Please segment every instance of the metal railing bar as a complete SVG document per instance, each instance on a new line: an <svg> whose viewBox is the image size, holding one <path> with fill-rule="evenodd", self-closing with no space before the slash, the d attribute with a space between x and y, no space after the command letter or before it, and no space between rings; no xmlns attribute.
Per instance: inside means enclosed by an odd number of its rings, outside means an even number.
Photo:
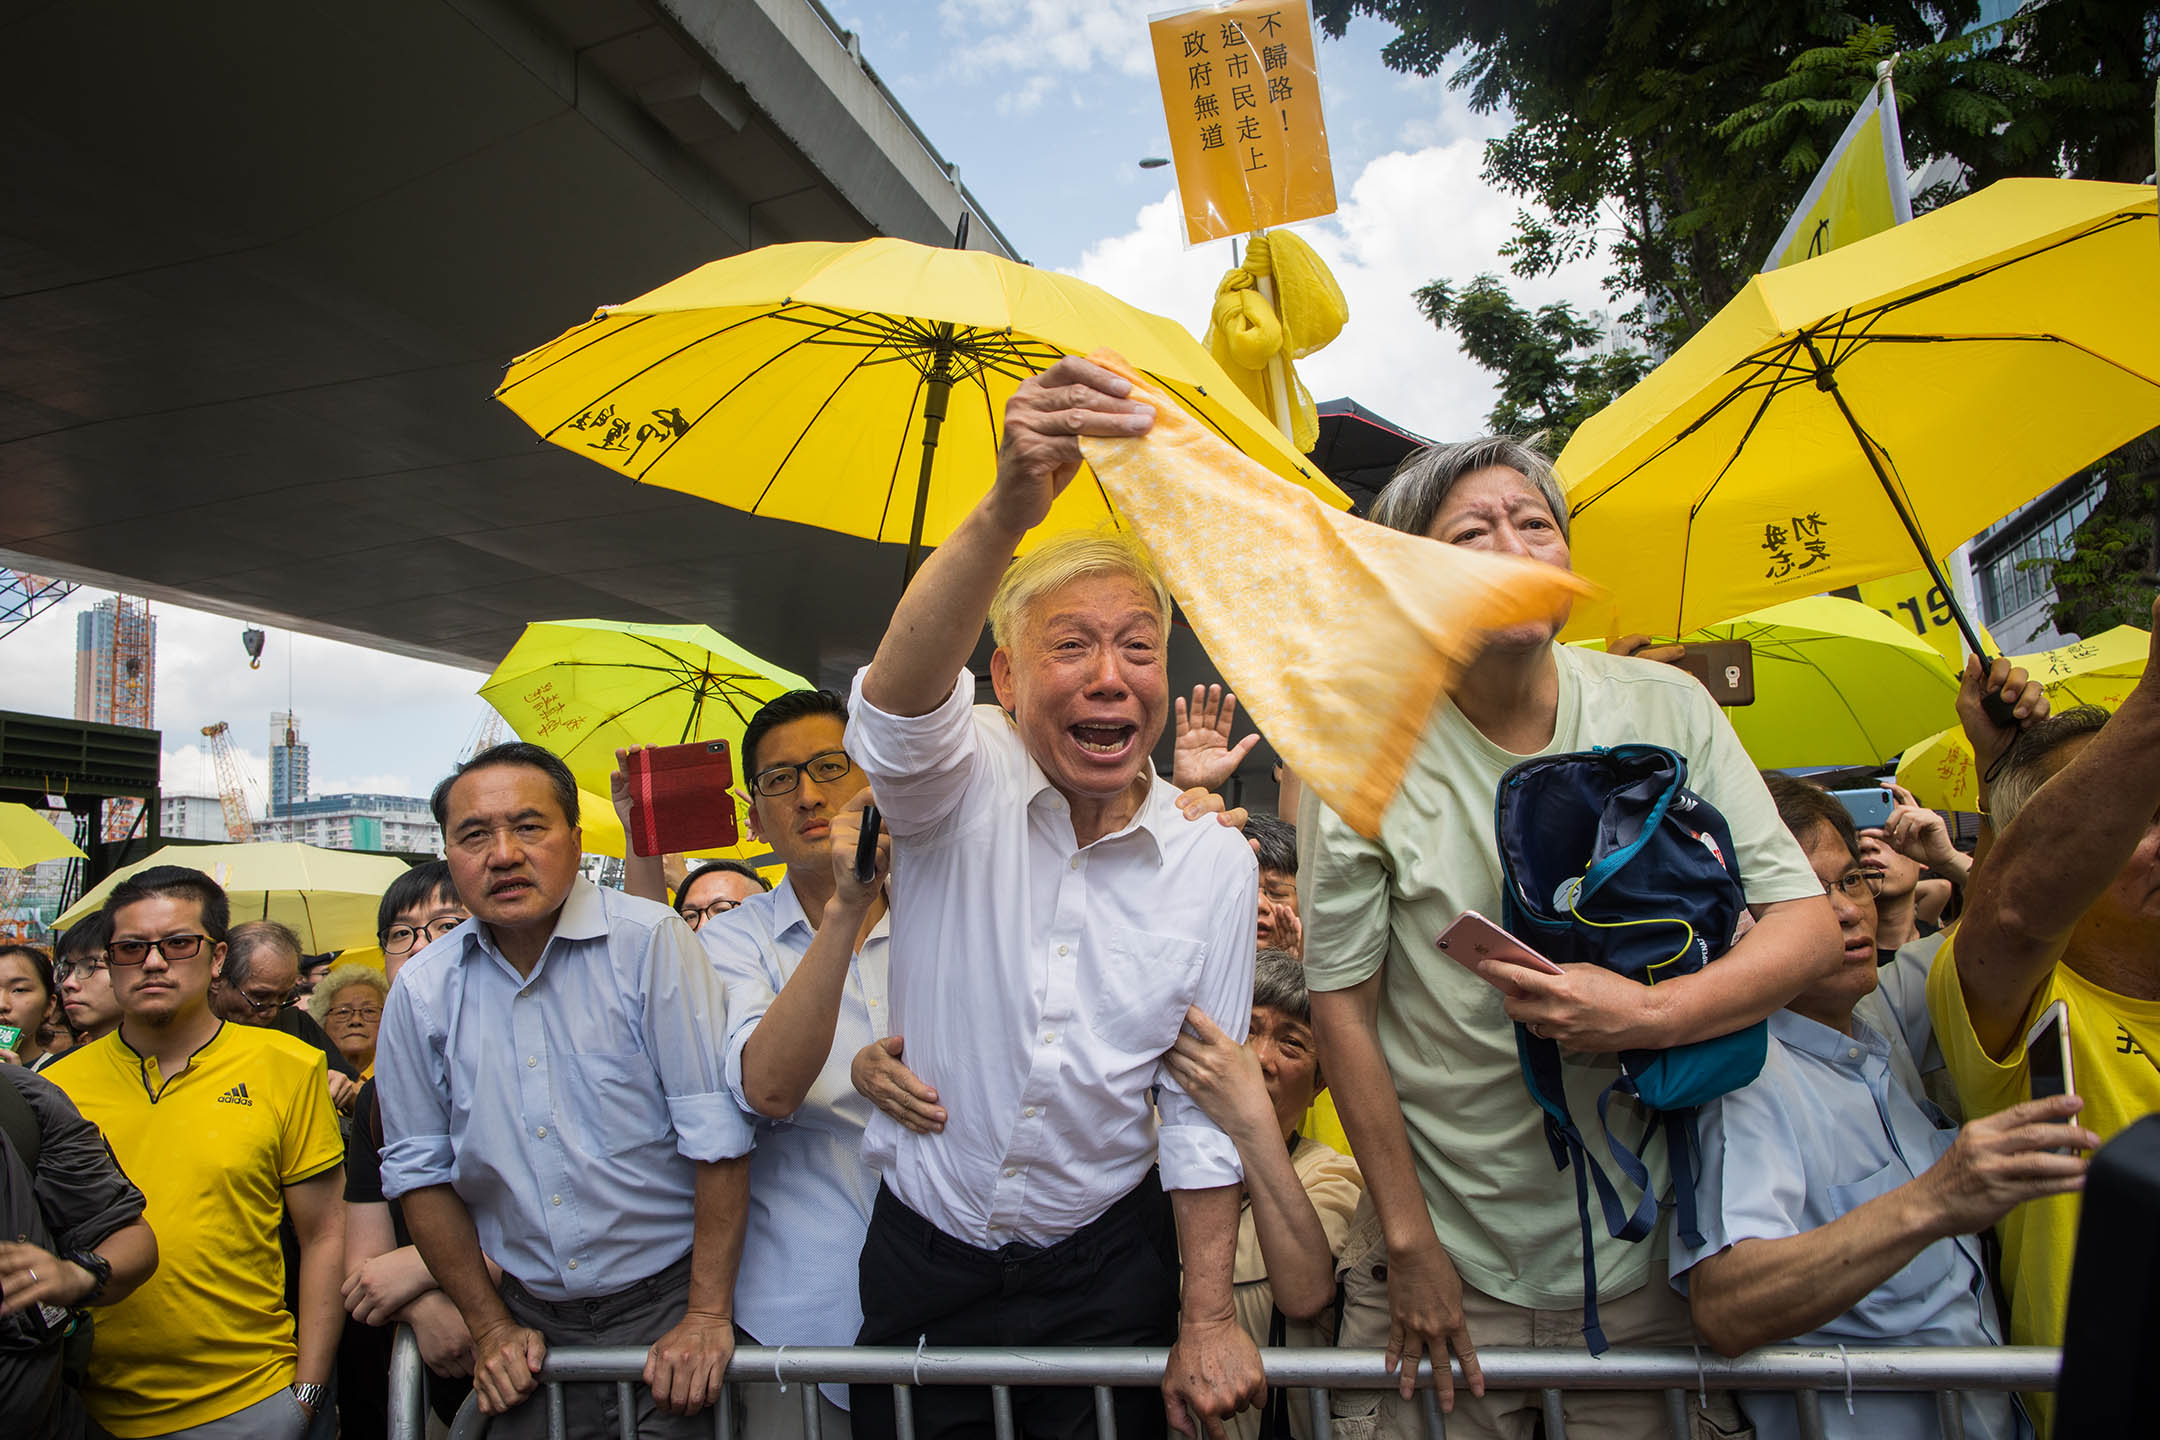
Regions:
<svg viewBox="0 0 2160 1440"><path fill-rule="evenodd" d="M426 1376L416 1336L408 1326L398 1325L394 1332L389 1374L390 1413L388 1417L388 1440L425 1440L427 1423Z"/></svg>
<svg viewBox="0 0 2160 1440"><path fill-rule="evenodd" d="M912 1386L905 1384L892 1385L897 1440L915 1440L914 1421L912 1405Z"/></svg>
<svg viewBox="0 0 2160 1440"><path fill-rule="evenodd" d="M547 1384L545 1393L546 1399L549 1440L567 1440L566 1409L566 1400L563 1384L551 1382ZM643 1367L641 1361L638 1368L640 1374Z"/></svg>
<svg viewBox="0 0 2160 1440"><path fill-rule="evenodd" d="M1446 1418L1440 1408L1437 1391L1433 1389L1425 1389L1418 1392L1421 1408L1424 1434L1430 1440L1446 1440Z"/></svg>
<svg viewBox="0 0 2160 1440"><path fill-rule="evenodd" d="M1668 1388L1664 1393L1666 1401L1668 1423L1672 1440L1691 1440L1692 1429L1688 1410L1689 1394L1684 1388Z"/></svg>
<svg viewBox="0 0 2160 1440"><path fill-rule="evenodd" d="M638 1440L636 1396L631 1382L624 1380L616 1382L616 1391L618 1418L617 1426L618 1440Z"/></svg>
<svg viewBox="0 0 2160 1440"><path fill-rule="evenodd" d="M1965 1430L1960 1393L1954 1390L1936 1391L1938 1426L1944 1440L1965 1440Z"/></svg>
<svg viewBox="0 0 2160 1440"><path fill-rule="evenodd" d="M1565 1440L1565 1416L1562 1390L1554 1388L1545 1388L1540 1391L1542 1413L1546 1440Z"/></svg>
<svg viewBox="0 0 2160 1440"><path fill-rule="evenodd" d="M804 1430L807 1440L822 1440L821 1391L816 1383L807 1383L797 1387L800 1391Z"/></svg>
<svg viewBox="0 0 2160 1440"><path fill-rule="evenodd" d="M1827 1440L1822 1407L1822 1393L1816 1390L1801 1390L1794 1393L1798 1425L1802 1440Z"/></svg>
<svg viewBox="0 0 2160 1440"><path fill-rule="evenodd" d="M1015 1440L1015 1435L1011 1387L1007 1385L994 1385L991 1389L992 1419L996 1440Z"/></svg>
<svg viewBox="0 0 2160 1440"><path fill-rule="evenodd" d="M1116 1440L1115 1393L1112 1387L1098 1386L1093 1391L1094 1407L1099 1440Z"/></svg>
<svg viewBox="0 0 2160 1440"><path fill-rule="evenodd" d="M713 1427L716 1440L734 1440L734 1407L735 1391L733 1386L723 1383L720 1396L714 1407Z"/></svg>
<svg viewBox="0 0 2160 1440"><path fill-rule="evenodd" d="M1478 1352L1489 1391L1694 1389L1699 1381L1710 1390L1845 1390L1848 1374L1854 1391L2050 1390L2060 1369L2060 1351L2044 1347L1914 1347L1826 1349L1781 1346L1729 1359L1705 1355L1699 1363L1690 1349L1613 1350L1598 1358L1577 1350L1508 1347ZM784 1358L773 1348L741 1347L728 1369L730 1379L908 1385L920 1370L921 1384L976 1385L1145 1386L1159 1384L1167 1358L1166 1350L1101 1348L1060 1349L788 1347ZM1271 1384L1300 1388L1385 1389L1400 1383L1376 1351L1277 1349L1260 1352ZM645 1350L614 1347L550 1351L542 1376L551 1381L607 1381L643 1371ZM1420 1365L1419 1388L1432 1387L1430 1365Z"/></svg>

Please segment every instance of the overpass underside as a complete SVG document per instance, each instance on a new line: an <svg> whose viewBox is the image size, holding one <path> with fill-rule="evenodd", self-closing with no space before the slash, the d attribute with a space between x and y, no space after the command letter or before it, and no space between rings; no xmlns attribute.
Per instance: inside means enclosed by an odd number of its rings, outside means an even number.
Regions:
<svg viewBox="0 0 2160 1440"><path fill-rule="evenodd" d="M868 654L899 586L897 551L635 485L539 440L490 396L510 356L702 262L768 242L894 235L946 244L967 199L809 0L357 0L353 3L0 3L0 563L453 663L490 667L529 619L569 617L708 623L783 665L835 682ZM1001 248L977 212L974 244Z"/></svg>

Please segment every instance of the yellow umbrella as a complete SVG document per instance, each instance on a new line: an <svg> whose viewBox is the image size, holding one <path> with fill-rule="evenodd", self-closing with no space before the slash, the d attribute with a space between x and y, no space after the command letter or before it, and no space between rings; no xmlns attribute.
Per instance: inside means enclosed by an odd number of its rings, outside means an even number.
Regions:
<svg viewBox="0 0 2160 1440"><path fill-rule="evenodd" d="M2160 423L2160 262L2153 187L2067 180L2013 179L1817 258L1761 275L1652 375L1577 430L1559 461L1572 510L1574 567L1615 593L1617 632L1682 633L1781 600L1910 570L1916 553L1948 596L1937 562L1958 543L2084 465ZM1606 620L1600 606L1578 606L1579 634L1595 634ZM1960 613L1968 645L1982 643Z"/></svg>
<svg viewBox="0 0 2160 1440"><path fill-rule="evenodd" d="M1190 335L1173 321L1133 308L1083 281L979 252L876 239L852 244L816 242L769 246L709 264L633 301L603 308L588 322L514 361L496 395L546 439L644 482L666 485L746 511L910 546L910 566L920 546L938 544L989 488L1006 400L1022 381L1064 356L1112 347L1240 450L1347 510L1349 502L1254 406ZM1038 532L1094 527L1110 513L1107 499L1089 479L1069 487Z"/></svg>
<svg viewBox="0 0 2160 1440"><path fill-rule="evenodd" d="M1816 596L1774 606L1678 637L1686 643L1746 639L1752 646L1756 701L1725 711L1752 760L1762 769L1886 761L1954 716L1959 681L1935 649L1904 626L1863 604L1836 596Z"/></svg>
<svg viewBox="0 0 2160 1440"><path fill-rule="evenodd" d="M20 803L0 803L0 869L21 869L50 860L68 858L84 858L83 853L41 814Z"/></svg>
<svg viewBox="0 0 2160 1440"><path fill-rule="evenodd" d="M546 746L562 757L585 790L604 797L616 764L614 750L633 745L668 745L727 739L739 765L741 734L752 714L777 695L810 687L802 677L756 657L704 625L662 626L595 620L533 622L479 691L523 739ZM612 824L612 806L598 805Z"/></svg>
<svg viewBox="0 0 2160 1440"><path fill-rule="evenodd" d="M2131 626L2118 626L2096 637L2011 660L2044 685L2053 711L2088 704L2114 711L2143 677L2150 650L2150 633ZM1954 725L1914 745L1900 760L1896 779L1925 806L1948 811L1977 811L1979 804L1979 766L1961 727Z"/></svg>
<svg viewBox="0 0 2160 1440"><path fill-rule="evenodd" d="M96 885L54 922L60 930L100 908L108 894L124 879L156 865L176 865L201 870L228 892L232 922L266 919L284 922L297 933L307 954L375 944L377 909L383 890L409 867L395 857L328 849L295 842L259 842L242 844L163 847L143 860L121 867Z"/></svg>

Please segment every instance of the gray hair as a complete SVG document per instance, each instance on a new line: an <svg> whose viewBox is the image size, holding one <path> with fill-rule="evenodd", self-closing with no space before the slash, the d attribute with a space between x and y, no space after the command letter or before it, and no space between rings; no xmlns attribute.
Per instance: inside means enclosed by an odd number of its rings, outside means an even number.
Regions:
<svg viewBox="0 0 2160 1440"><path fill-rule="evenodd" d="M1527 442L1507 437L1489 436L1452 444L1427 446L1406 456L1371 506L1368 518L1387 527L1424 537L1453 489L1464 478L1479 471L1497 467L1512 469L1525 478L1544 499L1564 539L1569 533L1569 508L1551 461Z"/></svg>
<svg viewBox="0 0 2160 1440"><path fill-rule="evenodd" d="M227 941L228 948L219 976L229 986L236 988L246 983L254 954L262 949L281 948L291 951L297 961L305 957L300 937L289 927L277 921L259 920L232 926Z"/></svg>
<svg viewBox="0 0 2160 1440"><path fill-rule="evenodd" d="M1302 963L1294 955L1282 950L1262 949L1256 955L1253 1007L1273 1009L1308 1026L1311 1022L1311 1005Z"/></svg>
<svg viewBox="0 0 2160 1440"><path fill-rule="evenodd" d="M379 1003L387 1000L389 984L383 972L362 961L349 961L334 965L307 1000L307 1009L318 1024L326 1024L328 1013L336 997L346 990L357 986L373 991Z"/></svg>
<svg viewBox="0 0 2160 1440"><path fill-rule="evenodd" d="M1150 556L1134 537L1107 525L1092 532L1074 532L1053 537L1014 562L1004 573L991 601L988 616L995 644L1003 649L1017 642L1028 611L1038 602L1076 580L1096 575L1119 575L1130 579L1154 600L1162 622L1167 644L1172 604L1171 593Z"/></svg>
<svg viewBox="0 0 2160 1440"><path fill-rule="evenodd" d="M2029 723L2013 740L1998 775L1987 784L1987 816L1999 836L2038 792L2052 772L2045 761L2068 742L2098 734L2109 720L2109 712L2095 705L2080 705Z"/></svg>

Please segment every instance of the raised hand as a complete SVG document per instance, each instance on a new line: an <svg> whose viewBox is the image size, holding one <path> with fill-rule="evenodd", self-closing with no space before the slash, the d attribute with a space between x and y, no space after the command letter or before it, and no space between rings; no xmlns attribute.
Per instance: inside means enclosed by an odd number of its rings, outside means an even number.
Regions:
<svg viewBox="0 0 2160 1440"><path fill-rule="evenodd" d="M1003 525L1022 533L1040 523L1083 462L1077 436L1135 436L1145 433L1155 420L1152 406L1130 400L1131 385L1121 377L1079 357L1068 356L1021 384L1007 402L996 477L990 499Z"/></svg>
<svg viewBox="0 0 2160 1440"><path fill-rule="evenodd" d="M1984 773L2008 748L2022 724L2049 714L2049 702L2041 686L2005 657L1996 657L1983 673L1979 656L1969 656L1956 702L1956 713ZM1992 696L2011 706L2016 723L2000 725L1986 713L1986 701Z"/></svg>
<svg viewBox="0 0 2160 1440"><path fill-rule="evenodd" d="M1230 741L1236 709L1235 696L1219 685L1195 686L1189 703L1183 696L1174 700L1175 739L1172 784L1179 789L1202 788L1215 791L1223 787L1261 738L1256 731L1234 745Z"/></svg>

